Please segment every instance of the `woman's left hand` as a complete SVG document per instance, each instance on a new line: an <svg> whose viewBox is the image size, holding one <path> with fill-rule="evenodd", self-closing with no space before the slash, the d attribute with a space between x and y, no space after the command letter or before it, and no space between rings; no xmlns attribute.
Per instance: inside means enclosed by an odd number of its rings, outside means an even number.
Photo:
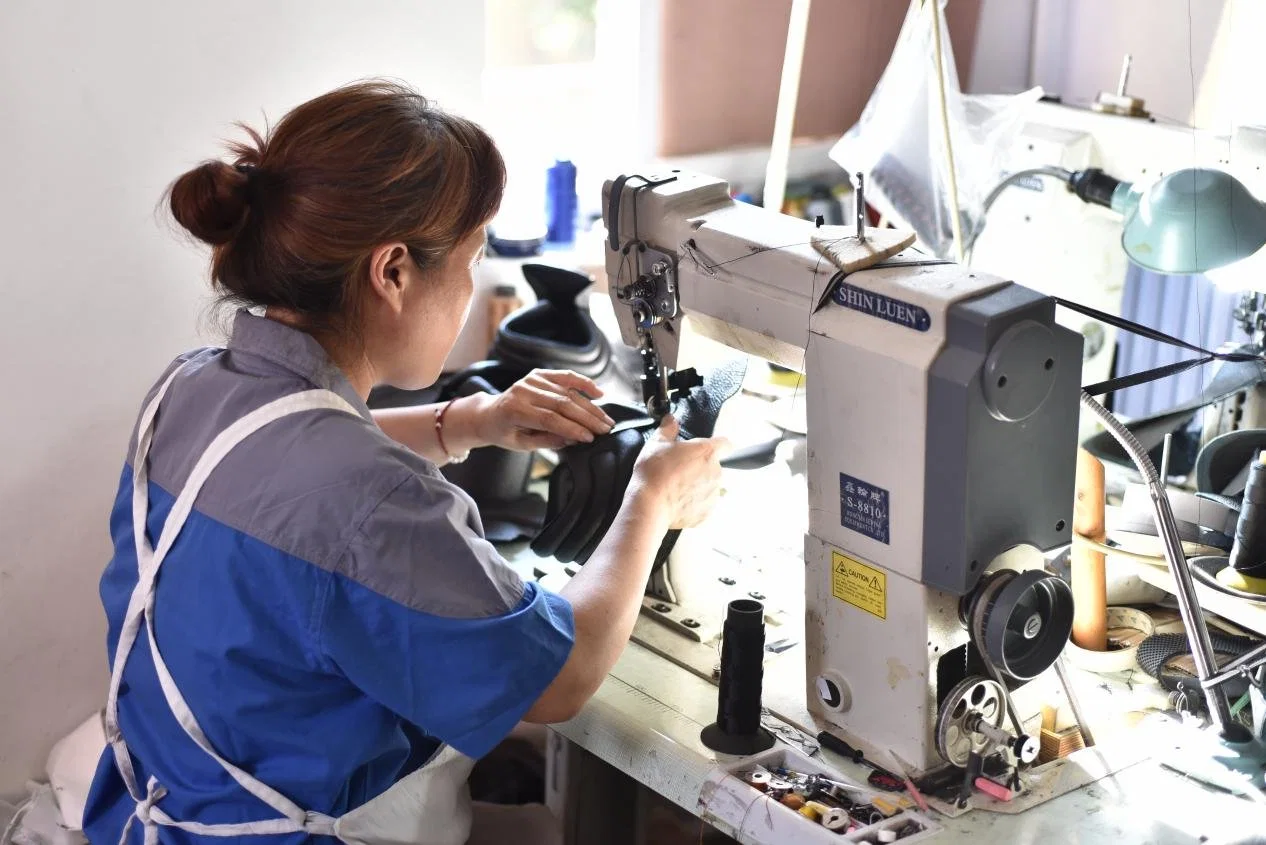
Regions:
<svg viewBox="0 0 1266 845"><path fill-rule="evenodd" d="M556 449L579 442L591 442L595 436L609 432L615 422L592 401L602 396L602 392L592 380L569 371L535 370L497 396L482 409L475 422L478 437L484 443L514 450L527 451L541 448Z"/></svg>

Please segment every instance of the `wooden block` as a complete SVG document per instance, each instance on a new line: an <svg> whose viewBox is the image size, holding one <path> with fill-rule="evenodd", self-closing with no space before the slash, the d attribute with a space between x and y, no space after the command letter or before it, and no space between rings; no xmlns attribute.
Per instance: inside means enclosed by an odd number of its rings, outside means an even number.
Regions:
<svg viewBox="0 0 1266 845"><path fill-rule="evenodd" d="M1062 758L1084 747L1084 740L1078 727L1074 725L1060 731L1042 730L1039 743L1039 762L1043 763Z"/></svg>
<svg viewBox="0 0 1266 845"><path fill-rule="evenodd" d="M823 226L816 229L810 239L813 248L845 273L855 272L872 266L898 253L914 244L916 237L913 232L896 229L865 228L866 241L859 241L856 237L856 228L851 226Z"/></svg>
<svg viewBox="0 0 1266 845"><path fill-rule="evenodd" d="M1094 651L1105 651L1107 646L1107 613L1105 556L1098 551L1075 544L1070 554L1071 582L1074 598L1073 642L1081 648ZM1106 512L1104 490L1104 464L1084 449L1078 449L1074 510L1072 529L1079 536L1102 541L1105 535Z"/></svg>

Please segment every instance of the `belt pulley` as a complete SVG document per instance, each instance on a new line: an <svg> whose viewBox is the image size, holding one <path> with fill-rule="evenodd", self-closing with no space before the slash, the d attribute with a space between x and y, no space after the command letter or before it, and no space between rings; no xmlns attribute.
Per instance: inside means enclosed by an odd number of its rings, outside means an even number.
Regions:
<svg viewBox="0 0 1266 845"><path fill-rule="evenodd" d="M1057 577L1038 570L1015 571L1004 570L986 577L960 607L962 616L977 647L998 670L1018 681L1031 681L1051 666L1060 655L1072 632L1073 614L1072 592L1068 585Z"/></svg>

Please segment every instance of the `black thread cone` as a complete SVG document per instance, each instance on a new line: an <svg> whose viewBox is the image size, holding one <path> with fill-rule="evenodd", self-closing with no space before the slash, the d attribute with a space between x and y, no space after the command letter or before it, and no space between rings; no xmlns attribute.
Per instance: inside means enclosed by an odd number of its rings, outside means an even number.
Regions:
<svg viewBox="0 0 1266 845"><path fill-rule="evenodd" d="M742 756L754 754L772 747L775 738L760 725L765 635L762 603L749 599L739 599L729 604L724 625L718 696L717 721L701 731L701 741L710 749L720 753Z"/></svg>

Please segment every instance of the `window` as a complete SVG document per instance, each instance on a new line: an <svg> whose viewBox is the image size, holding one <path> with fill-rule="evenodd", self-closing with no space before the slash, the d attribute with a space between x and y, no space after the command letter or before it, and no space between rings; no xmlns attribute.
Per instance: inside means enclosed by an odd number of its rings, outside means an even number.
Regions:
<svg viewBox="0 0 1266 845"><path fill-rule="evenodd" d="M573 65L593 62L595 49L595 13L598 0L487 0L487 25L486 34L488 65L498 67L515 67L549 65Z"/></svg>
<svg viewBox="0 0 1266 845"><path fill-rule="evenodd" d="M483 84L484 121L506 156L510 177L504 209L542 209L546 169L558 158L570 159L577 167L577 186L582 227L586 216L599 212L602 181L649 159L652 133L638 94L647 89L640 78L649 65L642 54L642 39L650 30L643 19L657 14L659 0L486 0L485 65Z"/></svg>

